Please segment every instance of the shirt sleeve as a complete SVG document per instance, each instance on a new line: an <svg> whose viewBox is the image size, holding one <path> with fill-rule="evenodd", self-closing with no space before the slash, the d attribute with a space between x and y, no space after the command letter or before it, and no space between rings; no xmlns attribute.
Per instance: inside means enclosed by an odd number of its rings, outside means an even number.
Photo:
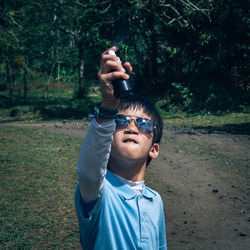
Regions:
<svg viewBox="0 0 250 250"><path fill-rule="evenodd" d="M115 128L115 124L114 120L100 124L96 120L92 120L92 122L84 139L80 152L77 168L77 176L80 188L81 198L82 196L83 201L87 203L96 200L100 197L103 187L103 183L107 170L107 166L111 149L111 144L113 139L113 135Z"/></svg>
<svg viewBox="0 0 250 250"><path fill-rule="evenodd" d="M162 200L161 203L161 212L160 216L159 233L159 249L163 250L167 250L166 232L165 221L164 210Z"/></svg>
<svg viewBox="0 0 250 250"><path fill-rule="evenodd" d="M79 228L80 241L83 249L93 249L93 247L96 237L100 215L99 211L102 205L103 199L102 197L99 199L95 201L85 204L81 196L79 183L76 188L75 198L75 202L77 214L78 218Z"/></svg>

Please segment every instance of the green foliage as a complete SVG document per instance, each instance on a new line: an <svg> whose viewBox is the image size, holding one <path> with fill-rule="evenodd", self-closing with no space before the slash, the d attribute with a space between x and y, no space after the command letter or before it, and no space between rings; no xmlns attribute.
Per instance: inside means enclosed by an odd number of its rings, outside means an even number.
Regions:
<svg viewBox="0 0 250 250"><path fill-rule="evenodd" d="M156 101L155 106L157 110L163 119L166 119L167 118L167 114L166 110L170 109L169 108L169 101L166 99L162 99L158 101Z"/></svg>
<svg viewBox="0 0 250 250"><path fill-rule="evenodd" d="M171 84L174 88L177 91L175 92L177 93L173 94L173 98L178 98L180 100L183 110L187 110L191 107L193 98L192 100L193 95L190 91L188 87L184 86L180 83L171 83Z"/></svg>
<svg viewBox="0 0 250 250"><path fill-rule="evenodd" d="M24 92L25 84L31 89L39 84L44 90L44 99L53 86L53 82L57 81L59 86L68 83L75 86L75 92L74 97L81 99L87 97L91 87L98 84L96 74L99 66L100 54L110 46L115 45L119 48L117 53L123 61L128 61L132 64L134 73L131 77L135 90L155 100L168 100L168 105L162 105L163 113L171 109L181 109L185 111L210 110L239 110L240 105L249 106L249 52L248 47L249 35L248 5L247 0L235 1L208 1L200 0L191 2L178 0L160 1L129 1L72 1L56 0L51 2L36 3L23 1L5 1L1 4L0 43L1 47L0 68L1 89L6 89L6 84L10 94Z"/></svg>

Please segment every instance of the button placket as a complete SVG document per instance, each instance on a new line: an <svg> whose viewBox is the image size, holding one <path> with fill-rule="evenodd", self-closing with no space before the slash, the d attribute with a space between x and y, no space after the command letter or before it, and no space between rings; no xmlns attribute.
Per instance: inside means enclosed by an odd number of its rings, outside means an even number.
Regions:
<svg viewBox="0 0 250 250"><path fill-rule="evenodd" d="M141 229L140 236L141 242L146 242L150 239L149 236L149 232L147 214L147 208L145 203L147 202L145 198L142 196L141 195L139 200L139 197L138 197L140 213L140 231Z"/></svg>
<svg viewBox="0 0 250 250"><path fill-rule="evenodd" d="M138 213L139 217L139 221L140 235L140 241L142 241L144 242L149 239L148 236L147 230L148 230L147 226L147 222L146 218L144 214L145 210L145 206L143 196L141 195L140 194L137 198Z"/></svg>
<svg viewBox="0 0 250 250"><path fill-rule="evenodd" d="M137 201L138 215L139 230L140 239L141 241L142 231L142 225L141 221L142 223L141 212L141 203L140 205L142 197L143 196L138 195L137 197Z"/></svg>

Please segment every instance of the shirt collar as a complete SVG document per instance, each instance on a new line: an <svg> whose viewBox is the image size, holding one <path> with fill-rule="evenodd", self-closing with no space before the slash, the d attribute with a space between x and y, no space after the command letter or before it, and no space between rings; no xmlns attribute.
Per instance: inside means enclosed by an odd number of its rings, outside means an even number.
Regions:
<svg viewBox="0 0 250 250"><path fill-rule="evenodd" d="M142 194L143 196L149 199L153 199L156 195L156 193L152 190L148 188L144 185L144 190L143 188Z"/></svg>
<svg viewBox="0 0 250 250"><path fill-rule="evenodd" d="M119 193L127 200L132 199L136 196L137 196L137 193L129 187L122 182L116 175L111 172L112 171L107 170L106 178L113 186L117 188ZM151 199L155 197L157 195L150 189L149 189L143 184L144 187L142 192L142 196L147 197L145 198Z"/></svg>

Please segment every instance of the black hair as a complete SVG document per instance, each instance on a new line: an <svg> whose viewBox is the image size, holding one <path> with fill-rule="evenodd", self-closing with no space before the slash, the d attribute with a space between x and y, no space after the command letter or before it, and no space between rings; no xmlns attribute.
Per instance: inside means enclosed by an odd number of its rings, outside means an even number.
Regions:
<svg viewBox="0 0 250 250"><path fill-rule="evenodd" d="M154 106L148 99L143 96L135 94L126 98L122 98L119 105L118 110L123 111L121 110L133 109L135 110L142 109L144 113L150 116L153 122L155 127L154 132L153 142L152 145L155 143L160 143L162 135L163 127L163 123L162 119L160 115ZM151 160L151 158L149 158L147 162L147 166Z"/></svg>

